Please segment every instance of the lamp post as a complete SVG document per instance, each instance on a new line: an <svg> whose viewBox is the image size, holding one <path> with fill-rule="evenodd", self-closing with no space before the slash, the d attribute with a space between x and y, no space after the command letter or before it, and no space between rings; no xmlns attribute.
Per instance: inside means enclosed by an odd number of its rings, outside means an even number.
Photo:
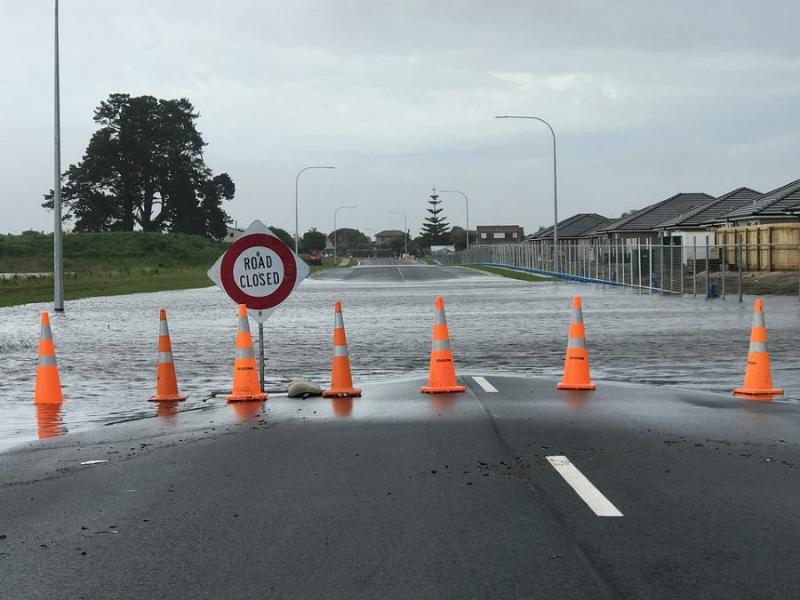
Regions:
<svg viewBox="0 0 800 600"><path fill-rule="evenodd" d="M466 205L466 250L469 250L469 200L466 194L458 190L440 190L439 193L453 193L460 194L464 198Z"/></svg>
<svg viewBox="0 0 800 600"><path fill-rule="evenodd" d="M403 234L404 240L404 254L408 256L408 251L407 244L408 236L407 217L404 212L396 211L388 211L388 214L395 214L402 215L404 219L404 230Z"/></svg>
<svg viewBox="0 0 800 600"><path fill-rule="evenodd" d="M309 166L301 169L296 175L295 196L295 251L296 255L299 251L299 233L298 210L298 191L300 175L307 170L316 169L334 169L337 167L331 166Z"/></svg>
<svg viewBox="0 0 800 600"><path fill-rule="evenodd" d="M59 2L55 0L55 19L54 40L55 44L54 57L54 188L53 192L54 222L54 270L53 274L54 288L54 310L59 313L64 311L63 247L62 226L60 147L60 84L59 61Z"/></svg>
<svg viewBox="0 0 800 600"><path fill-rule="evenodd" d="M535 120L541 122L547 126L551 133L553 141L553 176L554 198L554 220L553 229L554 263L554 271L559 273L558 238L558 207L557 184L557 155L556 136L552 127L547 121L539 117L533 116L524 116L502 115L494 117L497 119L522 119Z"/></svg>
<svg viewBox="0 0 800 600"><path fill-rule="evenodd" d="M334 267L337 263L337 215L340 210L345 209L354 209L359 207L356 205L344 205L336 208L334 212L334 221L333 219L334 227Z"/></svg>

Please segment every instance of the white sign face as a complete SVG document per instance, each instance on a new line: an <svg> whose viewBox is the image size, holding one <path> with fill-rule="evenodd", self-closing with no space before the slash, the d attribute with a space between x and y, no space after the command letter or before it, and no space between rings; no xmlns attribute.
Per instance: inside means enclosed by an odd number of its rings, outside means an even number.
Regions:
<svg viewBox="0 0 800 600"><path fill-rule="evenodd" d="M284 281L284 271L283 262L276 252L263 246L252 246L237 256L234 262L233 273L235 283L244 293L251 296L264 297L273 294Z"/></svg>
<svg viewBox="0 0 800 600"><path fill-rule="evenodd" d="M226 251L215 263L208 272L208 276L237 304L245 304L251 317L260 323L266 320L303 280L309 273L309 267L283 242L275 236L262 222L255 220L245 231Z"/></svg>

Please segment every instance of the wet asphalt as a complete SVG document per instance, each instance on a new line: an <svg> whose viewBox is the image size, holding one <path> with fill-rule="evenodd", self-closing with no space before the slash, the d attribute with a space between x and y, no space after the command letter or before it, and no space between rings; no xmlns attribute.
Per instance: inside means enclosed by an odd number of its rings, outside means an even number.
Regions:
<svg viewBox="0 0 800 600"><path fill-rule="evenodd" d="M553 378L505 376L485 369L461 371L465 394L431 396L418 393L419 377L363 385L364 397L351 400L291 399L275 394L264 404L222 406L219 402L180 412L160 406L159 415L24 445L0 455L0 560L4 598L796 598L800 582L795 566L800 558L799 402L754 402L706 392L601 382L594 393L557 392ZM565 456L620 513L620 517L599 517L548 461L553 456ZM391 268L375 267L376 277L395 277ZM400 271L443 273L437 269L413 266Z"/></svg>

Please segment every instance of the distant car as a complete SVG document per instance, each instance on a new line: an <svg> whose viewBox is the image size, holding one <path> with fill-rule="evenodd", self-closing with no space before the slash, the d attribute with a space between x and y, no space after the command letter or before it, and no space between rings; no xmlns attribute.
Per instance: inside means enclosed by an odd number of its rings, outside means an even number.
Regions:
<svg viewBox="0 0 800 600"><path fill-rule="evenodd" d="M307 261L309 265L322 265L322 256L321 252L314 251L316 252L311 252L309 256Z"/></svg>

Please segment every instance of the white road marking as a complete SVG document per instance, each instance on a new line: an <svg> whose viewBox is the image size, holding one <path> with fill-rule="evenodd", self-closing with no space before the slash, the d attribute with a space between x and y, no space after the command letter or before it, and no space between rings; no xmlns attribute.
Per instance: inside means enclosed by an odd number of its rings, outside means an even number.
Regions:
<svg viewBox="0 0 800 600"><path fill-rule="evenodd" d="M623 515L569 460L566 456L546 456L548 461L581 498L592 510L597 516L604 517L622 517Z"/></svg>
<svg viewBox="0 0 800 600"><path fill-rule="evenodd" d="M491 384L487 380L487 379L481 376L474 376L473 379L485 392L495 393L499 391Z"/></svg>
<svg viewBox="0 0 800 600"><path fill-rule="evenodd" d="M107 459L101 459L99 460L90 460L81 462L80 465L84 466L85 465L92 465L106 463L110 461Z"/></svg>

